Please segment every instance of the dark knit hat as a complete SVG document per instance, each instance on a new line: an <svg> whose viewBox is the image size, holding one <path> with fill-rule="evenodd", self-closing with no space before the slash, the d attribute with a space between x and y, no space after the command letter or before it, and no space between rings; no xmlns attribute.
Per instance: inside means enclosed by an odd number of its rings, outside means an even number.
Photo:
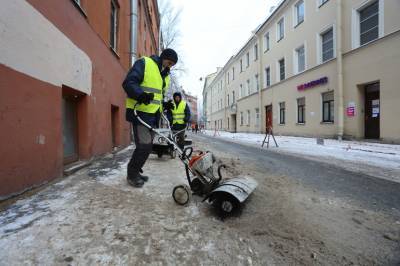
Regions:
<svg viewBox="0 0 400 266"><path fill-rule="evenodd" d="M173 94L173 98L176 98L174 97L179 96L181 99L182 97L182 96L180 92L176 92Z"/></svg>
<svg viewBox="0 0 400 266"><path fill-rule="evenodd" d="M167 48L163 50L160 56L162 60L163 59L167 59L172 61L176 64L178 61L178 56L176 52L172 49L171 48Z"/></svg>

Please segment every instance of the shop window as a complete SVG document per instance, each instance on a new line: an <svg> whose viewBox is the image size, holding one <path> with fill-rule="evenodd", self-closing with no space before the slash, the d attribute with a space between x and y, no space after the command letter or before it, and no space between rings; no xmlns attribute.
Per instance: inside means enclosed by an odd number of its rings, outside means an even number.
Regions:
<svg viewBox="0 0 400 266"><path fill-rule="evenodd" d="M332 90L331 92L323 93L322 96L322 108L323 118L323 122L334 122L334 94Z"/></svg>
<svg viewBox="0 0 400 266"><path fill-rule="evenodd" d="M297 121L300 125L301 124L305 123L305 107L306 109L305 103L305 99L304 97L302 98L297 99Z"/></svg>
<svg viewBox="0 0 400 266"><path fill-rule="evenodd" d="M279 113L280 124L282 125L285 124L285 102L280 102L282 103L279 103L280 112Z"/></svg>
<svg viewBox="0 0 400 266"><path fill-rule="evenodd" d="M111 1L111 6L110 25L110 47L115 51L117 51L117 47L118 41L117 43L118 37L118 14L119 12L117 4L113 1Z"/></svg>

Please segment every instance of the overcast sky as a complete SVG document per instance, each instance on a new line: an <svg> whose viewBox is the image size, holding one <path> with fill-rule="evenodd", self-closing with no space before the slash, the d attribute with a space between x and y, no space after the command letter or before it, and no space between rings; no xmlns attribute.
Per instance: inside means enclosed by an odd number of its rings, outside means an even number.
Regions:
<svg viewBox="0 0 400 266"><path fill-rule="evenodd" d="M199 78L211 73L215 72L217 67L222 67L229 59L233 55L244 45L251 35L251 31L264 21L269 14L270 8L277 5L280 0L174 0L169 0L175 8L181 8L182 10L180 25L182 35L181 40L181 47L178 48L184 60L187 73L181 77L180 81L184 89L197 96L201 96L203 83L199 81Z"/></svg>

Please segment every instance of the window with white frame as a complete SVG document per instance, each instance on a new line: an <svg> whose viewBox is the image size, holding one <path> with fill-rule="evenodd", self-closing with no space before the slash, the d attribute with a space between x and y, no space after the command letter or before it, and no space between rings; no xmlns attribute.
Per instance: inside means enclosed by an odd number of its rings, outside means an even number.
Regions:
<svg viewBox="0 0 400 266"><path fill-rule="evenodd" d="M248 68L250 64L250 56L248 51L246 54L246 67Z"/></svg>
<svg viewBox="0 0 400 266"><path fill-rule="evenodd" d="M250 95L251 93L251 88L250 79L248 79L247 82L247 95Z"/></svg>
<svg viewBox="0 0 400 266"><path fill-rule="evenodd" d="M331 28L321 34L320 36L321 40L321 49L322 53L321 58L322 58L322 62L325 62L333 58L334 56L334 33L333 28Z"/></svg>
<svg viewBox="0 0 400 266"><path fill-rule="evenodd" d="M277 24L277 42L278 42L282 39L284 38L284 18L281 18Z"/></svg>
<svg viewBox="0 0 400 266"><path fill-rule="evenodd" d="M114 1L111 1L111 5L110 24L110 44L111 48L115 51L117 51L118 29L118 7Z"/></svg>
<svg viewBox="0 0 400 266"><path fill-rule="evenodd" d="M257 128L260 124L260 115L259 108L255 108L255 125Z"/></svg>
<svg viewBox="0 0 400 266"><path fill-rule="evenodd" d="M305 69L305 48L303 44L302 46L298 47L295 51L295 73L299 73L304 71Z"/></svg>
<svg viewBox="0 0 400 266"><path fill-rule="evenodd" d="M259 78L258 80L259 76L260 75L256 74L255 77L256 91L258 92L260 88L259 87Z"/></svg>
<svg viewBox="0 0 400 266"><path fill-rule="evenodd" d="M243 61L244 60L240 59L240 72L243 72Z"/></svg>
<svg viewBox="0 0 400 266"><path fill-rule="evenodd" d="M334 121L334 93L335 92L331 91L322 94L322 121L324 122L328 122L333 123Z"/></svg>
<svg viewBox="0 0 400 266"><path fill-rule="evenodd" d="M247 110L247 116L246 123L249 127L250 124L251 114L250 110Z"/></svg>
<svg viewBox="0 0 400 266"><path fill-rule="evenodd" d="M271 84L271 78L270 67L266 67L268 68L265 68L265 75L266 87L269 87Z"/></svg>
<svg viewBox="0 0 400 266"><path fill-rule="evenodd" d="M232 80L236 79L235 78L235 67L232 67Z"/></svg>
<svg viewBox="0 0 400 266"><path fill-rule="evenodd" d="M305 103L305 97L302 97L297 99L297 121L300 125L301 124L305 123L305 113L306 115L305 108L306 108Z"/></svg>
<svg viewBox="0 0 400 266"><path fill-rule="evenodd" d="M265 32L264 39L264 52L265 52L269 51L270 47L270 36L268 31L266 34Z"/></svg>
<svg viewBox="0 0 400 266"><path fill-rule="evenodd" d="M244 88L242 84L240 84L240 96L241 98L245 96Z"/></svg>
<svg viewBox="0 0 400 266"><path fill-rule="evenodd" d="M254 61L258 60L258 44L255 44L254 47Z"/></svg>
<svg viewBox="0 0 400 266"><path fill-rule="evenodd" d="M240 112L240 125L243 125L244 123L244 121L243 112Z"/></svg>
<svg viewBox="0 0 400 266"><path fill-rule="evenodd" d="M359 15L360 41L360 45L363 45L375 40L379 38L379 1L377 0L378 1L374 1L367 6L362 8L363 9L358 10Z"/></svg>
<svg viewBox="0 0 400 266"><path fill-rule="evenodd" d="M293 26L296 26L300 24L304 21L305 13L304 0L301 0L297 2L294 7L294 19L295 25Z"/></svg>
<svg viewBox="0 0 400 266"><path fill-rule="evenodd" d="M279 102L279 120L281 125L285 124L285 102L281 102L280 104Z"/></svg>
<svg viewBox="0 0 400 266"><path fill-rule="evenodd" d="M285 79L285 60L283 57L282 59L278 61L279 69L279 80L281 81Z"/></svg>

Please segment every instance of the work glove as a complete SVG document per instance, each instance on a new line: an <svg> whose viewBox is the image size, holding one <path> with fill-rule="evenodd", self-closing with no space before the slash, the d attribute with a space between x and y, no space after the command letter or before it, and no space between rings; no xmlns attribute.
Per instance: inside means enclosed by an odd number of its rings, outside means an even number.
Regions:
<svg viewBox="0 0 400 266"><path fill-rule="evenodd" d="M137 101L139 104L143 104L147 105L151 103L150 102L154 99L154 93L148 93L144 92L138 96Z"/></svg>
<svg viewBox="0 0 400 266"><path fill-rule="evenodd" d="M166 110L171 110L175 107L174 106L172 102L172 100L170 100L166 102L163 102L163 109Z"/></svg>

